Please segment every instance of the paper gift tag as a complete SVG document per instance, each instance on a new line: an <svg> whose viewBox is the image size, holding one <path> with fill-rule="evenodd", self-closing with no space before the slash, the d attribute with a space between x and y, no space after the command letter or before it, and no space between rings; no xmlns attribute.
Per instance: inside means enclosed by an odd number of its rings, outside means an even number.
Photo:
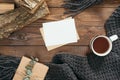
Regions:
<svg viewBox="0 0 120 80"><path fill-rule="evenodd" d="M74 42L77 42L77 31L76 31L74 19L64 19L66 20L57 21L53 22L43 23L43 29L45 40L46 47L47 46L52 46L57 45L66 44Z"/></svg>
<svg viewBox="0 0 120 80"><path fill-rule="evenodd" d="M40 63L36 63L33 68L32 71L32 75L30 76L30 80L44 80L45 77L49 68L47 68L49 67L45 65ZM28 65L31 60L32 59L30 59L26 57L22 57L21 61L18 67L14 76L13 80L23 80L24 76L25 78L26 72L26 68L24 68Z"/></svg>

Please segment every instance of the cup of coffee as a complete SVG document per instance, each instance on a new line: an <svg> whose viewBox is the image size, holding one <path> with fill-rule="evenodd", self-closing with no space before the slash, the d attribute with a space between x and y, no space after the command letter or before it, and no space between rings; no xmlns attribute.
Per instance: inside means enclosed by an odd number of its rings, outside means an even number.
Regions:
<svg viewBox="0 0 120 80"><path fill-rule="evenodd" d="M117 35L113 35L109 37L102 35L100 35L91 40L90 45L91 49L93 52L95 54L99 56L107 56L105 55L109 54L112 49L112 42L118 39L118 36Z"/></svg>

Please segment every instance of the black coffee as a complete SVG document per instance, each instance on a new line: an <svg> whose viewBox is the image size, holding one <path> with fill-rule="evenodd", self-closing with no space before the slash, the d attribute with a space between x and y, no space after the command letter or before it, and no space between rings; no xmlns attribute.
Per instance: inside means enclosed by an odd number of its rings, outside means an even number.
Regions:
<svg viewBox="0 0 120 80"><path fill-rule="evenodd" d="M101 54L107 51L108 50L110 45L109 44L108 40L107 39L103 37L101 37L97 38L95 41L94 39L93 46L94 50L98 53L102 53Z"/></svg>

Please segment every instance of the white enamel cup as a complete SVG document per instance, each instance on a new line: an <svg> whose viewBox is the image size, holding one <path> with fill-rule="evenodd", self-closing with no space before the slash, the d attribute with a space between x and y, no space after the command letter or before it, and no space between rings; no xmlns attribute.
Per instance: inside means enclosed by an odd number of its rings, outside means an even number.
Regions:
<svg viewBox="0 0 120 80"><path fill-rule="evenodd" d="M90 47L93 53L97 55L98 56L105 56L109 54L111 52L112 48L112 42L118 39L118 36L117 35L113 35L109 37L102 35L100 35L94 38L90 41ZM93 45L94 41L98 38L100 37L101 37L105 38L108 42L109 44L109 48L107 49L108 50L103 53L99 53L94 50Z"/></svg>

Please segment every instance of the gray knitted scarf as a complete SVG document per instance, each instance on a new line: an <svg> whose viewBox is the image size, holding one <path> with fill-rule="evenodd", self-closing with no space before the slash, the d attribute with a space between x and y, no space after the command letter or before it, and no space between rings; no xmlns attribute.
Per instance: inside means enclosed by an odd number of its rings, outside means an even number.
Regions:
<svg viewBox="0 0 120 80"><path fill-rule="evenodd" d="M91 52L88 56L84 57L73 55L68 54L64 53L57 54L57 55L53 57L53 59L51 63L47 64L49 67L50 68L46 76L45 80L120 80L120 39L116 40L118 41L113 42L113 48L109 55L108 55L104 57L99 57L95 55L92 53ZM0 80L12 80L13 76L14 75L18 65L20 61L20 58L19 58L8 56L1 55L0 58ZM107 34L107 36L110 36L116 34L120 37L120 6L119 6L110 17L106 22L105 27Z"/></svg>

